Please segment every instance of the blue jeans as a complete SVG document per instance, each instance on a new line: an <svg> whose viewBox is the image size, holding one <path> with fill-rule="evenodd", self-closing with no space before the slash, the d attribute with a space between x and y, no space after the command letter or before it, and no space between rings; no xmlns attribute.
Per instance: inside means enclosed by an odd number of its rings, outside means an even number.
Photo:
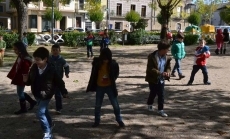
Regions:
<svg viewBox="0 0 230 139"><path fill-rule="evenodd" d="M177 69L178 75L182 75L182 73L180 67L181 63L181 59L175 59L175 64L173 70L172 71L173 75L176 71Z"/></svg>
<svg viewBox="0 0 230 139"><path fill-rule="evenodd" d="M193 65L193 70L192 70L190 78L189 83L193 83L195 75L199 70L200 68L202 70L203 76L203 82L206 83L208 82L208 73L207 69L205 65L204 66L200 65Z"/></svg>
<svg viewBox="0 0 230 139"><path fill-rule="evenodd" d="M24 100L25 98L24 94L24 90L25 86L21 86L17 85L17 93L20 100Z"/></svg>
<svg viewBox="0 0 230 139"><path fill-rule="evenodd" d="M107 94L112 105L114 110L115 118L116 116L116 121L118 122L122 121L122 119L120 109L117 98L114 93L111 86L106 86L108 87L97 87L96 93L96 97L95 112L95 123L100 123L100 116L101 108L103 101L103 100L105 93Z"/></svg>
<svg viewBox="0 0 230 139"><path fill-rule="evenodd" d="M45 100L36 98L38 104L37 117L39 119L41 126L41 127L44 132L45 133L49 133L51 131L50 128L52 125L52 120L49 114L48 107L50 100L50 99Z"/></svg>
<svg viewBox="0 0 230 139"><path fill-rule="evenodd" d="M56 110L61 110L62 108L62 95L59 89L57 87L55 90L55 94L56 106Z"/></svg>
<svg viewBox="0 0 230 139"><path fill-rule="evenodd" d="M164 83L160 84L162 83L155 84L149 83L150 94L149 95L147 102L148 105L153 105L155 97L156 97L157 94L158 97L158 110L163 110L164 106Z"/></svg>

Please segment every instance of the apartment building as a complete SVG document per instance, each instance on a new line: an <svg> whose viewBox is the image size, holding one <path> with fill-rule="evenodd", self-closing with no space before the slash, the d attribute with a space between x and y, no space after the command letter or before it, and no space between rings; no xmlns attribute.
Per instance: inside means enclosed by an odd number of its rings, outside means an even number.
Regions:
<svg viewBox="0 0 230 139"><path fill-rule="evenodd" d="M7 29L11 29L11 19L10 14L9 14L5 11L7 10L6 3L7 0L2 0L0 3L0 27L7 28Z"/></svg>
<svg viewBox="0 0 230 139"><path fill-rule="evenodd" d="M62 13L63 17L60 21L55 21L55 25L54 23L55 28L61 29L64 30L69 27L80 27L84 29L85 27L85 15L86 11L84 9L84 0L74 0L69 4L63 5L59 3L55 3L55 8L58 8L61 13ZM46 9L47 8L51 8L41 1L37 2L32 2L28 4L28 16L27 31L30 32L42 32L45 28L50 27L51 27L51 22L45 19L44 16ZM6 12L9 18L6 19L11 19L10 23L11 29L17 29L17 24L18 26L17 19L17 14L16 9L12 8L11 7L8 0L6 0L3 4L5 8L5 12Z"/></svg>

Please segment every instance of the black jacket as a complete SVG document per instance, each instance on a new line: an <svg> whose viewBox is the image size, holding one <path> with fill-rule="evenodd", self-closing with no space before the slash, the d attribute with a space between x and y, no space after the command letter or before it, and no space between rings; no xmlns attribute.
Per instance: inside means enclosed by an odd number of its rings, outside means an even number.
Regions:
<svg viewBox="0 0 230 139"><path fill-rule="evenodd" d="M86 92L95 92L97 88L97 84L98 72L100 67L99 58L94 58L93 62L92 63L92 67L90 79L87 87ZM114 60L113 59L109 66L109 76L112 84L111 85L115 94L116 97L118 94L117 87L116 89L116 84L115 82L119 75L119 67L118 63Z"/></svg>
<svg viewBox="0 0 230 139"><path fill-rule="evenodd" d="M223 33L224 38L223 39L224 42L228 42L229 40L229 33Z"/></svg>
<svg viewBox="0 0 230 139"><path fill-rule="evenodd" d="M36 64L33 64L31 68L28 76L28 80L26 83L26 85L30 85L31 87L32 94L36 97L42 99L51 99L52 97L55 93L55 88L57 85L63 95L68 93L65 87L65 83L64 82L58 74L55 69L55 67L50 64L48 64L44 72L40 75L41 79L40 84L40 90L35 90L36 80L36 76L38 76L38 68Z"/></svg>

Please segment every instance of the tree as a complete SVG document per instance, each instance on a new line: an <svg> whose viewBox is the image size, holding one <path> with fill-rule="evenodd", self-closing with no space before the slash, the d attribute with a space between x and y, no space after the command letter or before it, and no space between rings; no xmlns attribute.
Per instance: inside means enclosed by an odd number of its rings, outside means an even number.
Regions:
<svg viewBox="0 0 230 139"><path fill-rule="evenodd" d="M40 2L40 0L11 0L11 4L16 8L18 16L18 29L19 39L21 40L23 36L24 31L25 32L27 24L27 12L28 14L27 4L31 2ZM52 1L54 0L44 0L42 1L48 5L52 5ZM59 2L63 4L70 3L71 0L59 0Z"/></svg>
<svg viewBox="0 0 230 139"><path fill-rule="evenodd" d="M133 10L129 11L131 12L127 12L125 17L126 21L130 22L134 30L135 27L136 29L136 21L137 23L140 19L140 14L137 12Z"/></svg>
<svg viewBox="0 0 230 139"><path fill-rule="evenodd" d="M143 19L141 19L136 23L135 28L136 29L145 29L148 25L148 24L147 20L146 20L142 18Z"/></svg>
<svg viewBox="0 0 230 139"><path fill-rule="evenodd" d="M230 7L228 6L226 6L226 8L220 11L219 15L220 15L221 20L222 20L227 24L229 25L230 23Z"/></svg>
<svg viewBox="0 0 230 139"><path fill-rule="evenodd" d="M160 13L162 17L162 25L160 38L162 39L166 39L167 37L167 31L169 20L172 14L173 14L173 9L182 1L180 0L157 0L158 5L161 10Z"/></svg>
<svg viewBox="0 0 230 139"><path fill-rule="evenodd" d="M198 26L201 22L201 17L199 13L195 12L191 13L192 14L188 17L187 21L188 19L188 23L190 23L190 24Z"/></svg>
<svg viewBox="0 0 230 139"><path fill-rule="evenodd" d="M163 23L162 19L163 21L162 16L159 12L157 15L157 19L158 23L162 25Z"/></svg>
<svg viewBox="0 0 230 139"><path fill-rule="evenodd" d="M54 8L54 20L56 21L60 21L62 18L63 17L61 12L56 8ZM47 8L44 15L46 17L44 18L50 21L52 21L52 9L51 8Z"/></svg>

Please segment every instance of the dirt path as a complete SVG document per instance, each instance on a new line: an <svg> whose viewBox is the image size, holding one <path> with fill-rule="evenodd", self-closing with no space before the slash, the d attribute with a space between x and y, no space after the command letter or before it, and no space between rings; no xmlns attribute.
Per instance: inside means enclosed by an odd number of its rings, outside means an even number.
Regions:
<svg viewBox="0 0 230 139"><path fill-rule="evenodd" d="M166 82L166 88L165 110L170 117L164 118L158 116L156 112L149 112L146 108L146 102L149 91L147 83L144 80L148 52L149 53L156 49L156 45L152 46L140 46L118 47L111 47L114 57L120 65L120 76L117 82L119 93L119 101L122 113L123 119L126 125L126 129L119 129L114 119L113 111L107 96L105 98L103 104L101 125L97 128L90 128L93 122L93 118L95 97L95 93L85 93L85 89L90 76L91 66L91 60L86 60L85 48L74 49L70 48L63 49L63 53L67 58L71 67L70 79L64 79L70 95L71 99L65 99L63 103L64 107L61 115L56 115L55 110L54 99L52 99L50 106L51 114L56 124L54 131L54 139L101 139L99 138L110 139L116 138L123 139L181 139L230 139L230 106L229 85L230 73L229 54L225 56L214 56L214 52L208 62L208 68L210 80L213 85L207 86L202 84L203 77L201 71L197 73L193 86L186 86L191 72L193 61L192 55L194 48L193 46L186 47L188 55L182 62L182 70L186 77L185 79L179 80L172 78L170 82ZM35 110L23 115L16 116L12 114L14 110L18 109L17 98L15 91L15 86L10 85L10 80L5 77L10 68L8 66L0 69L0 100L1 98L0 107L0 139L41 139L43 135L38 121L35 116ZM95 54L98 55L98 48L95 48ZM29 86L25 90L30 93ZM215 46L211 46L212 53ZM9 57L11 52L7 52Z"/></svg>

